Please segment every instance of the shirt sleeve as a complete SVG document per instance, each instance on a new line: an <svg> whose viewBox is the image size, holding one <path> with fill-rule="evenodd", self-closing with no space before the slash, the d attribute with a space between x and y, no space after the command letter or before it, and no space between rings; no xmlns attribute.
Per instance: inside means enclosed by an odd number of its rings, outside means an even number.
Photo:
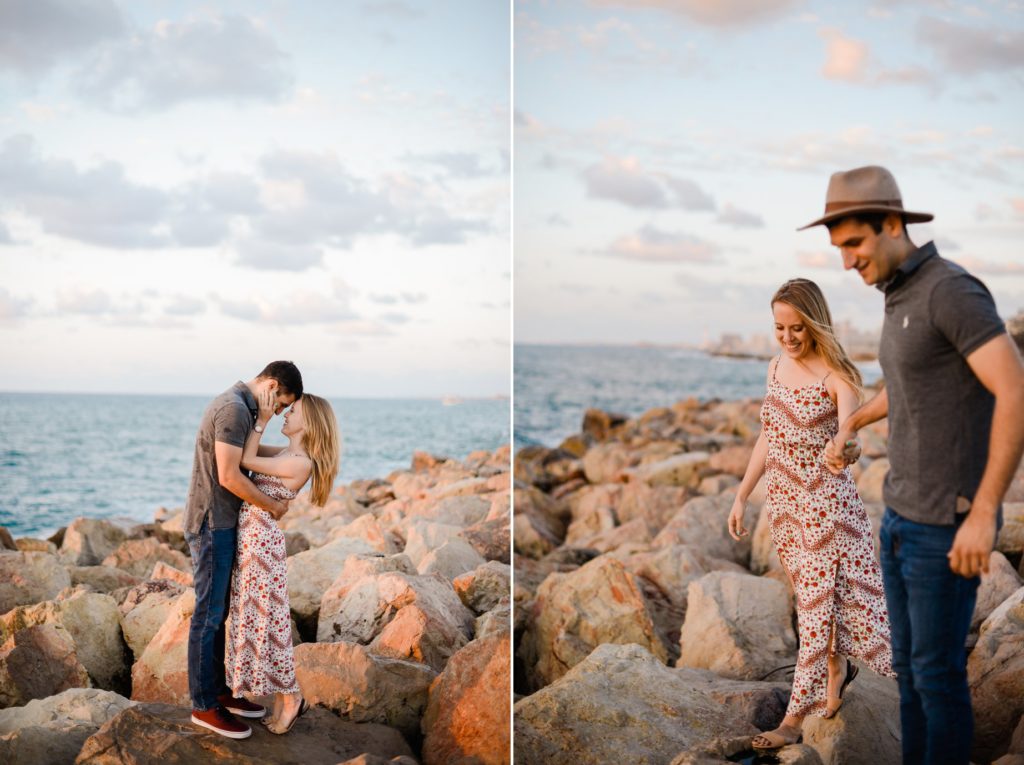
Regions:
<svg viewBox="0 0 1024 765"><path fill-rule="evenodd" d="M992 295L980 280L966 273L957 275L941 280L934 288L930 298L929 311L933 325L944 335L964 358L986 342L1005 331L1005 326L998 314Z"/></svg>
<svg viewBox="0 0 1024 765"><path fill-rule="evenodd" d="M244 405L237 403L228 403L221 407L214 416L214 427L215 441L229 444L234 446L243 447L251 429L252 421L250 412Z"/></svg>

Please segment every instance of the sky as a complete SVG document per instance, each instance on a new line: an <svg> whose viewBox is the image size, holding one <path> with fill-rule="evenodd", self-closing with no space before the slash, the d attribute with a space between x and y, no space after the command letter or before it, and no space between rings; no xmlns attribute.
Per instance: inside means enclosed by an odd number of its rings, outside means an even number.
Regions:
<svg viewBox="0 0 1024 765"><path fill-rule="evenodd" d="M211 394L255 374L271 359L295 360L309 390L332 396L408 397L509 395L511 345L510 6L489 0L238 1L6 0L0 4L0 351L4 362L0 390Z"/></svg>
<svg viewBox="0 0 1024 765"><path fill-rule="evenodd" d="M935 240L941 254L964 265L988 285L1004 318L1024 308L1024 3L1008 0L860 2L801 2L793 0L520 0L515 6L514 155L515 343L700 343L727 333L771 333L770 296L785 280L802 275L821 284L835 317L870 333L882 324L882 295L843 267L824 227L795 231L821 215L830 173L866 165L884 165L895 174L906 208L935 214L934 222L907 229L916 245Z"/></svg>

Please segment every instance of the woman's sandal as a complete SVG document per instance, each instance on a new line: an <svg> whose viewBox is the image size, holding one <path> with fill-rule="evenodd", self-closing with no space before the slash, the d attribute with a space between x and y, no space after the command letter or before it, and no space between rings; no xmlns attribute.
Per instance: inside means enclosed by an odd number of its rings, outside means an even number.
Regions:
<svg viewBox="0 0 1024 765"><path fill-rule="evenodd" d="M751 746L755 750L761 751L777 749L790 744L795 744L800 742L802 738L802 733L801 729L782 724L774 730L769 732L759 734L752 739ZM759 744L757 739L761 739L765 743Z"/></svg>
<svg viewBox="0 0 1024 765"><path fill-rule="evenodd" d="M843 694L846 688L858 674L859 670L857 666L853 664L847 656L846 661L846 675L839 689L837 701L833 703L830 699L826 701L826 710L825 719L832 719L843 705Z"/></svg>
<svg viewBox="0 0 1024 765"><path fill-rule="evenodd" d="M277 735L282 735L287 733L291 730L298 718L304 714L310 708L308 703L303 697L298 710L288 723L283 729L278 725L274 725L280 721L275 721L267 726L269 731Z"/></svg>

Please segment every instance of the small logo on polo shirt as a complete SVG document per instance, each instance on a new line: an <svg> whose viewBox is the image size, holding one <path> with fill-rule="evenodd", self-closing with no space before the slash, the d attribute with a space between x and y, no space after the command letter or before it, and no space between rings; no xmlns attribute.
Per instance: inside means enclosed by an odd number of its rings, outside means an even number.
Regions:
<svg viewBox="0 0 1024 765"><path fill-rule="evenodd" d="M909 324L909 315L906 315L903 320L903 322L902 326L905 330L908 326Z"/></svg>

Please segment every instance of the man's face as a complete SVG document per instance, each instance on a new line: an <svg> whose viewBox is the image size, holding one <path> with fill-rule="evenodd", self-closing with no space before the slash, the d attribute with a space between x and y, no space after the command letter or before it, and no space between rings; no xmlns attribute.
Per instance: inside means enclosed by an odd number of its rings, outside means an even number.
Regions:
<svg viewBox="0 0 1024 765"><path fill-rule="evenodd" d="M893 275L898 264L895 260L896 252L894 245L897 240L893 237L894 227L896 234L901 235L900 223L887 219L880 233L876 233L870 225L854 219L844 219L830 230L831 243L839 249L843 260L845 270L856 269L866 285L872 285L886 281Z"/></svg>

